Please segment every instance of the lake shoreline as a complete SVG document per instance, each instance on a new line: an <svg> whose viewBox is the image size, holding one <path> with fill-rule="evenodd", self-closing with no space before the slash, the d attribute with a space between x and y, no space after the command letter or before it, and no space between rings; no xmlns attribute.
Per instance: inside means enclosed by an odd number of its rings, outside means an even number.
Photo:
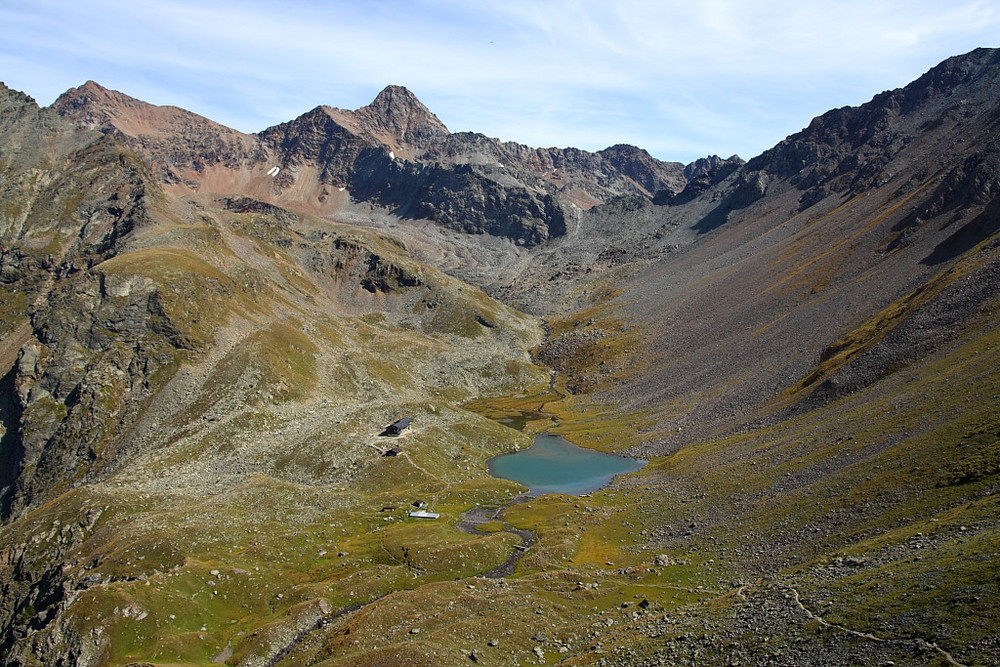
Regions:
<svg viewBox="0 0 1000 667"><path fill-rule="evenodd" d="M528 488L528 496L532 497L549 493L560 493L577 496L595 492L612 484L617 476L638 471L647 464L645 460L579 447L560 435L546 431L535 435L533 445L529 448L498 455L486 461L492 476L517 482Z"/></svg>

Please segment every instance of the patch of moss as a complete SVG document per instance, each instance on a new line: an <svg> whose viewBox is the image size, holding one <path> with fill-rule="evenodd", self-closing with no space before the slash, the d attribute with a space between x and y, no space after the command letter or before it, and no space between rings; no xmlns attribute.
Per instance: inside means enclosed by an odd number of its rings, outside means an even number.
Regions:
<svg viewBox="0 0 1000 667"><path fill-rule="evenodd" d="M26 294L21 291L13 291L0 287L0 339L8 336L20 325L26 321L26 317L28 304Z"/></svg>

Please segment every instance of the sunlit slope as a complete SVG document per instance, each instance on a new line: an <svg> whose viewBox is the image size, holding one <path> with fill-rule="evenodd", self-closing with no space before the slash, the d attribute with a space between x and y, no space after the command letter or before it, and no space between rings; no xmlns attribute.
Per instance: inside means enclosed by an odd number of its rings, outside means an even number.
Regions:
<svg viewBox="0 0 1000 667"><path fill-rule="evenodd" d="M679 620L666 613L616 634L637 653L607 664L768 664L768 660L797 664L991 664L998 621L993 603L1000 589L993 564L998 556L996 488L1000 463L998 326L1000 322L1000 242L996 53L985 51L946 63L905 89L883 94L862 108L832 111L716 186L714 214L705 218L700 237L623 283L607 285L594 307L556 321L545 356L574 378L567 386L574 394L559 405L569 414L589 415L618 404L621 417L602 431L580 426L573 435L602 445L614 436L655 460L629 484L648 492L646 504L624 512L645 534L635 540L651 550L701 561L703 575L737 590Z"/></svg>
<svg viewBox="0 0 1000 667"><path fill-rule="evenodd" d="M16 428L24 443L21 472L9 491L16 521L5 530L9 638L27 637L5 649L51 656L77 655L82 664L118 664L128 656L202 665L218 652L217 646L272 623L291 632L297 615L415 585L408 563L416 557L428 561L420 570L430 580L486 571L508 558L511 536L475 539L443 526L413 536L393 529L399 513L378 514L382 506L404 507L421 497L452 517L469 504L506 498L513 486L490 479L481 461L510 447L517 434L453 407L485 393L507 393L546 381L525 350L540 340L536 323L452 279L411 261L396 242L242 200L183 203L176 224L158 224L133 235L119 254L56 286L34 316L33 366L22 361L15 367L15 385L28 399ZM377 436L386 424L402 416L414 418L415 430L400 441L404 454L388 459L382 453L396 443ZM235 577L203 601L189 599L211 569ZM272 655L275 648L250 642L243 652ZM60 540L45 538L55 524Z"/></svg>

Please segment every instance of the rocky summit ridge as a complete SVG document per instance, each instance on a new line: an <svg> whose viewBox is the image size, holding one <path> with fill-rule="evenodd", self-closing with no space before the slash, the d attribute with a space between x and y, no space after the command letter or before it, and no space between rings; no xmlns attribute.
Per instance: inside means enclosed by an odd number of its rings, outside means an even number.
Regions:
<svg viewBox="0 0 1000 667"><path fill-rule="evenodd" d="M370 104L357 110L353 115L363 122L367 122L375 131L375 136L398 141L405 145L420 149L435 141L447 136L449 132L445 125L404 86L390 85L383 89Z"/></svg>
<svg viewBox="0 0 1000 667"><path fill-rule="evenodd" d="M467 132L453 133L404 86L387 86L371 104L352 111L322 105L293 120L248 136L174 107L156 107L90 82L61 96L52 107L84 127L112 133L151 162L161 181L173 192L239 193L324 214L341 212L348 204L370 202L403 217L427 219L459 231L489 234L532 246L565 233L567 217L617 196L679 191L687 181L683 164L661 162L638 148L617 146L595 153L571 149L536 149ZM275 176L268 175L275 166L283 171Z"/></svg>
<svg viewBox="0 0 1000 667"><path fill-rule="evenodd" d="M530 147L449 129L407 89L393 85L356 111L323 106L256 134L240 133L177 107L154 106L88 81L43 109L25 94L0 86L0 651L5 666L506 665L993 665L999 645L1000 431L1000 50L980 49L945 61L905 87L824 114L750 162L709 156L685 167L622 144L596 152ZM593 495L522 497L523 486L489 475L488 458L529 446L532 434L549 428L587 447L642 457L649 464ZM412 421L398 438L380 434L402 416ZM426 506L437 519L410 516L410 508Z"/></svg>

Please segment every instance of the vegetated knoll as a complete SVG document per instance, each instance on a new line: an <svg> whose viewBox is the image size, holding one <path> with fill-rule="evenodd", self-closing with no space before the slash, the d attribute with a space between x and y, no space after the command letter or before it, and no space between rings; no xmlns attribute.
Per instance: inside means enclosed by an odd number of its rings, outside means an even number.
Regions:
<svg viewBox="0 0 1000 667"><path fill-rule="evenodd" d="M546 382L546 374L532 364L527 350L541 340L537 322L490 299L481 292L410 258L397 240L239 197L166 198L141 162L111 137L75 129L22 97L10 95L0 118L20 118L11 136L40 150L35 158L24 149L5 163L5 184L40 183L38 188L7 189L19 208L3 219L5 317L12 323L6 341L24 342L16 356L5 351L1 392L4 528L0 540L2 653L9 664L114 664L150 659L205 665L230 638L234 644L257 629L295 634L303 614L343 607L425 581L488 570L507 559L511 535L479 538L449 531L432 541L400 540L423 561L442 564L413 580L410 565L386 552L397 515L376 512L385 505L404 506L421 495L452 517L471 502L496 502L512 492L510 483L493 480L478 462L507 449L519 434L451 406L490 392L509 393ZM399 416L412 416L418 428L406 438L404 455L385 460L377 432ZM242 649L248 664L272 659L281 649L257 638ZM205 602L190 600L193 587L204 588ZM340 551L356 553L350 560L335 560Z"/></svg>

